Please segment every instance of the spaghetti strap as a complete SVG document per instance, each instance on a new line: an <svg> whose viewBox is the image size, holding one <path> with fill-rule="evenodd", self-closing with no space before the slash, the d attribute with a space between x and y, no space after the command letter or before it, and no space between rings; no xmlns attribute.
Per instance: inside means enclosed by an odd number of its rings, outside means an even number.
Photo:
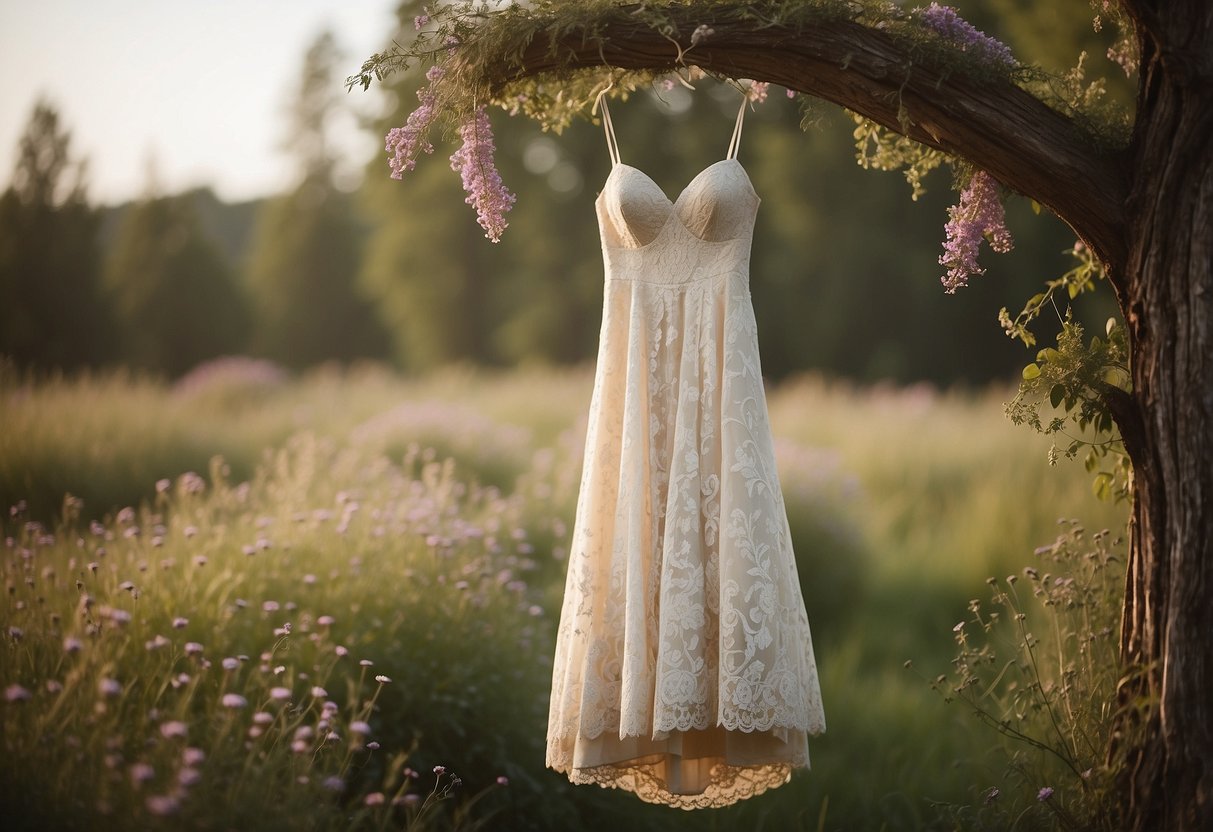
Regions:
<svg viewBox="0 0 1213 832"><path fill-rule="evenodd" d="M609 87L599 93L594 108L601 107L601 115L609 153L613 166L619 165L621 161L616 138L605 95Z"/></svg>
<svg viewBox="0 0 1213 832"><path fill-rule="evenodd" d="M739 148L744 118L749 101L748 96L743 96L743 98L734 129L726 158L731 159L736 159Z"/></svg>

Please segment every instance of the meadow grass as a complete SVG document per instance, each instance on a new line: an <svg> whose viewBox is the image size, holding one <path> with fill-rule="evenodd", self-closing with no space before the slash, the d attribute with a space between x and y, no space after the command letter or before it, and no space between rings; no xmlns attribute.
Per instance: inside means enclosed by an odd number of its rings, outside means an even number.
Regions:
<svg viewBox="0 0 1213 832"><path fill-rule="evenodd" d="M591 377L586 370L485 373L462 369L423 379L402 379L376 367L318 370L294 380L257 361L233 360L204 368L173 387L123 374L39 383L1 372L0 499L13 508L6 520L2 737L4 814L19 828L361 829L445 827L527 829L864 829L985 828L988 790L999 787L1007 818L1026 805L1024 829L1061 817L1035 795L1061 777L1051 760L1016 756L944 679L980 650L976 639L1019 637L973 623L974 601L991 593L986 581L1041 568L1036 548L1074 530L1059 517L1080 515L1091 530L1123 528L1124 508L1096 502L1080 466L1048 467L1042 442L1000 415L1011 390L946 394L926 388L860 389L807 377L769 391L779 467L819 661L829 732L812 744L813 770L759 799L711 813L675 812L601 789L572 786L542 765L551 656L577 487ZM1060 630L1042 646L1065 680L1066 657L1081 655ZM1005 676L980 685L992 713L1030 685L1001 689ZM1068 726L1071 733L1103 730L1087 704ZM1086 608L1107 613L1111 591L1102 582ZM1108 694L1103 677L1083 690L1089 704ZM972 641L957 644L955 626L966 621ZM1087 660L1087 677L1116 673Z"/></svg>

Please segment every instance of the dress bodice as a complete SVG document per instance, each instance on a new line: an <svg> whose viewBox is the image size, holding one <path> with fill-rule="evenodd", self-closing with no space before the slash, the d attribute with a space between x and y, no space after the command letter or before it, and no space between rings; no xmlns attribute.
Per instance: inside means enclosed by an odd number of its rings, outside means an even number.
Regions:
<svg viewBox="0 0 1213 832"><path fill-rule="evenodd" d="M637 168L621 163L614 166L599 197L597 208L604 246L638 249L654 244L670 226L677 226L701 242L714 243L749 237L752 232L759 200L742 165L734 158L726 158L702 170L672 202L651 177Z"/></svg>

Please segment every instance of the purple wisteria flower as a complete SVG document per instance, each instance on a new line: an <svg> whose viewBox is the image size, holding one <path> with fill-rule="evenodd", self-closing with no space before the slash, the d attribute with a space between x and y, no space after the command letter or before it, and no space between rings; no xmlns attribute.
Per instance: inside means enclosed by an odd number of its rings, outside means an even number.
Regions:
<svg viewBox="0 0 1213 832"><path fill-rule="evenodd" d="M1002 64L1007 67L1015 67L1017 63L1008 46L977 29L961 17L954 8L933 2L929 7L916 11L926 25L963 51L971 52L992 63Z"/></svg>
<svg viewBox="0 0 1213 832"><path fill-rule="evenodd" d="M944 244L945 253L939 258L939 263L948 267L948 273L940 279L948 294L955 293L956 289L965 286L970 275L983 274L985 270L977 265L977 256L982 239L986 238L995 252L1004 253L1012 248L1013 242L1005 224L1005 213L999 197L997 182L986 172L977 170L962 193L958 204L949 208L949 220L945 227L946 237Z"/></svg>
<svg viewBox="0 0 1213 832"><path fill-rule="evenodd" d="M421 105L409 115L404 126L390 129L387 134L385 148L387 152L394 154L389 163L392 178L401 179L404 172L414 170L417 155L422 152L429 154L433 153L433 145L425 138L437 115L435 86L445 72L440 66L433 66L425 73L429 84L418 90L417 95Z"/></svg>
<svg viewBox="0 0 1213 832"><path fill-rule="evenodd" d="M517 198L505 188L494 161L495 146L490 122L483 106L475 111L472 118L459 129L463 145L450 159L452 169L460 173L464 190L468 195L464 201L476 209L479 224L485 229L487 238L497 243L508 224L503 217L511 208Z"/></svg>

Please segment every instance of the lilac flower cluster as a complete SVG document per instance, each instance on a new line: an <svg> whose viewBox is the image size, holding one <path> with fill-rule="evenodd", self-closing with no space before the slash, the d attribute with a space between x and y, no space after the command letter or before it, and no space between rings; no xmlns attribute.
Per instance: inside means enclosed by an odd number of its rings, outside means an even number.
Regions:
<svg viewBox="0 0 1213 832"><path fill-rule="evenodd" d="M1005 213L999 197L997 183L988 173L979 170L975 172L967 187L963 190L958 204L949 208L949 220L945 227L946 235L944 246L945 252L939 259L940 264L948 267L948 273L940 279L949 295L966 285L970 275L983 274L984 270L977 265L977 256L982 239L986 238L995 252L1004 253L1012 248L1013 242L1005 224Z"/></svg>
<svg viewBox="0 0 1213 832"><path fill-rule="evenodd" d="M963 19L954 8L933 2L928 8L917 10L923 22L930 28L951 42L963 51L970 51L990 62L1012 67L1018 65L1009 47L998 40L982 32Z"/></svg>
<svg viewBox="0 0 1213 832"><path fill-rule="evenodd" d="M465 202L476 209L479 224L485 229L486 237L494 242L499 242L502 233L508 225L503 216L514 204L516 197L503 184L494 160L495 148L491 125L483 106L476 110L473 117L460 127L462 146L450 158L452 169L460 173L464 190L468 195Z"/></svg>
<svg viewBox="0 0 1213 832"><path fill-rule="evenodd" d="M390 129L386 137L386 151L395 155L389 161L392 179L401 179L404 172L413 170L419 152L433 153L433 146L426 138L429 128L437 117L435 85L445 72L440 66L433 66L427 72L428 85L418 90L417 95L421 103L419 107L410 114L404 126Z"/></svg>

